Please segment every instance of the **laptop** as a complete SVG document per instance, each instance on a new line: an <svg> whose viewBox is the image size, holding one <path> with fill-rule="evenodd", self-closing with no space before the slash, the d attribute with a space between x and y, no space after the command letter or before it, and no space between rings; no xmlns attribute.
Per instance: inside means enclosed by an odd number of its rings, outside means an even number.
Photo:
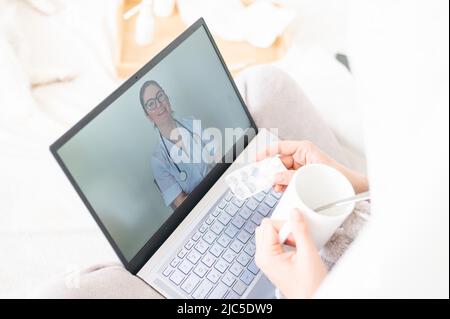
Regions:
<svg viewBox="0 0 450 319"><path fill-rule="evenodd" d="M268 130L258 130L203 19L200 19L190 27L54 143L50 150L127 270L139 277L166 298L222 299L261 298L273 298L276 290L255 264L255 229L262 219L271 215L282 195L270 188L244 200L237 199L224 182L226 175L251 161L255 154L278 138ZM193 149L202 150L194 161Z"/></svg>

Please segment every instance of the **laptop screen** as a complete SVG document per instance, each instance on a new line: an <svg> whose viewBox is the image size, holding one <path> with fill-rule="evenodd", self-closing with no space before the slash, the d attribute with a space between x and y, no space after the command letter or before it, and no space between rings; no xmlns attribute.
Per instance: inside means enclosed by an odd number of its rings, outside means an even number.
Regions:
<svg viewBox="0 0 450 319"><path fill-rule="evenodd" d="M55 155L124 263L131 261L154 235L166 225L173 214L184 207L183 203L190 200L202 183L242 136L254 127L246 109L203 22L190 28L190 34L177 40L157 57L140 71L101 105L78 124L53 146ZM179 223L189 211L185 211L171 222ZM187 205L185 210L194 206Z"/></svg>

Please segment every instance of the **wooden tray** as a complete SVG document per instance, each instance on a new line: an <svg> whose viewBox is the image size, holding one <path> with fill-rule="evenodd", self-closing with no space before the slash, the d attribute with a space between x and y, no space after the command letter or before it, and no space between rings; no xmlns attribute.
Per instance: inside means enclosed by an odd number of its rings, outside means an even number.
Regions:
<svg viewBox="0 0 450 319"><path fill-rule="evenodd" d="M154 40L150 45L144 46L138 46L134 41L135 27L137 15L127 20L123 19L123 14L135 5L139 3L139 0L122 0L118 10L118 50L116 66L118 76L122 78L126 78L134 73L152 58L186 29L177 11L173 16L166 18L161 18L155 17L155 35ZM291 31L287 30L282 36L278 38L272 47L265 49L257 48L245 42L237 42L225 41L216 36L214 38L230 70L234 75L251 65L270 63L279 59L286 53L291 41Z"/></svg>

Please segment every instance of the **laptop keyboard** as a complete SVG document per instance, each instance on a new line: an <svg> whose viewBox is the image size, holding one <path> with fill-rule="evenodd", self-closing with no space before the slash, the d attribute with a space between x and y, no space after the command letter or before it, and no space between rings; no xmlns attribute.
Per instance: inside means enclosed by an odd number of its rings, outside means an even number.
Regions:
<svg viewBox="0 0 450 319"><path fill-rule="evenodd" d="M241 297L252 283L259 271L254 261L254 257L256 248L254 234L256 227L260 225L262 219L271 215L282 194L276 192L271 188L244 201L238 199L229 191L224 195L205 217L187 241L179 248L177 253L163 269L162 275L168 278L172 284L176 286L191 297L197 299L220 299L224 298L231 299L237 299Z"/></svg>

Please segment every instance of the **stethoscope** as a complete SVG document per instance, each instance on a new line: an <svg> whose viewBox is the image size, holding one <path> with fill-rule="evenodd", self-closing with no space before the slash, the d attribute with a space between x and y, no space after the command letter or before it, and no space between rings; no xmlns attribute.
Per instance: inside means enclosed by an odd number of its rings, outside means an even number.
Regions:
<svg viewBox="0 0 450 319"><path fill-rule="evenodd" d="M176 168L179 174L179 178L182 182L186 181L188 176L186 171L181 169L178 165L171 157L168 148L160 131L158 130L167 158L169 159ZM191 133L193 139L195 142L195 139L193 131L188 129L188 128L177 120L175 120L175 122ZM204 147L203 142L200 137L200 141L202 148Z"/></svg>

